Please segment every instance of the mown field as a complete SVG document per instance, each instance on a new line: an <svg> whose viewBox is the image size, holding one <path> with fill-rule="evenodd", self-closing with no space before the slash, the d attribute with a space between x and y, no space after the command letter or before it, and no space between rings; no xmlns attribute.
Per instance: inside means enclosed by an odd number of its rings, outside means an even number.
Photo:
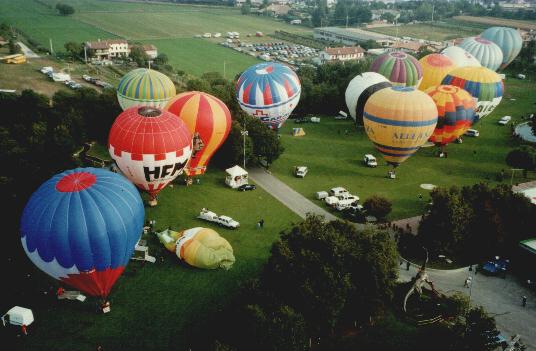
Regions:
<svg viewBox="0 0 536 351"><path fill-rule="evenodd" d="M149 240L150 254L158 258L155 264L131 261L126 271L116 284L110 296L113 311L106 315L95 313L95 299L89 298L85 303L56 300L55 296L50 296L44 303L24 297L11 303L32 308L36 321L30 328L30 337L23 339L15 338L15 329L4 342L16 343L23 350L62 350L93 351L99 343L106 350L187 350L193 342L193 334L202 335L199 331L200 326L228 304L244 280L255 277L268 256L271 245L279 237L279 233L300 219L261 189L248 192L239 192L224 186L224 171L212 171L201 178L201 184L189 186L177 185L160 193L158 207L146 209L146 220L156 219L156 227L163 229L169 227L179 230L200 226L212 227L230 242L234 249L236 261L231 270L200 270L182 264L173 253L166 252L154 236L147 234L142 237ZM240 222L241 226L237 231L216 227L196 218L201 207L207 207L219 214L227 214ZM264 229L257 229L255 225L261 217L265 220ZM48 284L34 288L46 290L53 281ZM43 275L36 270L33 275ZM5 329L1 335L8 335Z"/></svg>
<svg viewBox="0 0 536 351"><path fill-rule="evenodd" d="M456 16L451 19L456 21L472 23L482 25L484 25L488 27L493 26L506 26L515 28L519 28L527 30L536 30L536 23L533 21L508 19L492 17L480 16L482 17L470 16Z"/></svg>
<svg viewBox="0 0 536 351"><path fill-rule="evenodd" d="M506 94L498 108L474 127L480 131L480 138L465 137L463 144L452 144L448 146L448 159L434 157L435 147L424 148L397 168L397 180L385 178L389 167L373 147L363 129L356 129L350 121L335 120L331 117L322 117L320 124L296 124L289 119L281 131L281 139L286 151L271 167L272 173L284 182L321 206L325 205L314 198L315 192L329 189L336 186L343 186L363 200L374 194L382 195L392 201L393 209L390 219L398 219L422 214L429 192L419 187L424 183L430 183L438 186L469 185L484 181L494 184L500 171L504 168L509 182L509 168L505 162L505 155L518 143L512 139L510 126L499 126L496 121L504 115L512 115L514 124L521 121L520 117L536 111L534 92L536 88L536 83L509 78L506 82ZM377 168L366 168L362 162L363 154L371 153L377 156L379 164ZM307 165L310 171L304 179L295 178L291 172L295 165ZM293 137L289 134L293 127L304 127L305 137ZM423 202L418 199L419 193L424 196ZM516 183L525 180L516 178Z"/></svg>
<svg viewBox="0 0 536 351"><path fill-rule="evenodd" d="M403 37L409 37L428 40L441 41L462 37L473 36L479 34L481 31L468 28L459 28L439 25L423 24L410 24L406 25L403 25L388 27L368 28L368 30L388 35Z"/></svg>
<svg viewBox="0 0 536 351"><path fill-rule="evenodd" d="M58 52L65 51L64 44L69 41L80 42L99 39L124 38L130 41L155 44L161 53L166 53L175 68L196 75L211 71L223 72L223 61L226 62L227 74L231 76L242 71L250 65L260 61L254 58L217 45L222 39L194 39L194 35L219 32L224 35L227 31L239 31L244 39L248 33L253 35L258 31L268 34L273 33L277 30L303 34L312 33L306 27L294 26L268 18L255 16L242 16L237 8L168 4L156 4L137 2L86 0L74 0L69 2L76 10L74 15L66 17L57 15L54 9L56 1L50 0L35 1L31 0L0 0L0 21L11 24L44 47L49 48L49 39L52 39L53 49ZM258 39L251 37L248 41L260 41L273 40L266 37Z"/></svg>

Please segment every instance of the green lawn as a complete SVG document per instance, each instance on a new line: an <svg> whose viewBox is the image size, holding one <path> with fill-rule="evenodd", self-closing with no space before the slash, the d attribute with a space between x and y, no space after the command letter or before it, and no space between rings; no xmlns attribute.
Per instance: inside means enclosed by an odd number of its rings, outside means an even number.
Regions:
<svg viewBox="0 0 536 351"><path fill-rule="evenodd" d="M497 109L474 127L480 130L480 138L464 137L464 144L452 144L448 146L448 159L434 157L435 147L424 148L397 168L397 179L389 179L385 177L389 167L372 145L363 129L356 129L350 121L335 120L330 117L322 117L320 124L294 124L292 120L288 120L281 131L281 139L286 151L271 167L272 173L308 198L313 199L316 191L327 190L336 186L343 186L363 200L374 194L382 195L393 201L393 211L390 219L398 219L422 214L425 201L418 200L418 194L426 195L428 191L420 188L420 184L431 183L439 186L468 185L483 181L496 182L496 176L502 169L509 170L504 161L506 154L517 144L511 137L510 127L497 125L497 120L504 115L511 115L515 123L520 121L520 117L536 110L534 95L536 88L536 83L509 78L506 82L506 95ZM372 153L378 157L379 165L376 169L363 166L362 158L365 153ZM291 172L294 165L307 165L310 171L304 179L295 178ZM294 137L290 135L291 127L302 126L307 134L303 137ZM314 200L317 204L324 206L320 201ZM345 130L349 130L349 135L345 135Z"/></svg>
<svg viewBox="0 0 536 351"><path fill-rule="evenodd" d="M25 350L94 350L99 343L107 350L187 350L189 333L205 320L226 305L244 280L256 276L268 256L271 245L278 237L280 232L300 219L261 189L242 193L224 186L224 172L213 171L202 177L201 184L188 187L180 185L165 189L159 196L159 205L155 208L146 208L146 220L155 219L157 228L185 229L200 226L213 227L230 242L234 249L236 262L231 270L200 270L181 264L175 255L164 250L155 237L144 235L149 241L150 253L158 258L156 264L147 263L143 266L138 262L132 260L125 273L115 286L110 296L112 303L112 312L107 315L96 315L92 298L83 303L51 300L49 306L33 309L36 321L30 337L24 341ZM196 218L201 207L207 207L219 214L227 214L240 222L241 226L237 231L215 227ZM260 218L266 219L264 229L257 229L255 225ZM164 262L159 262L162 255Z"/></svg>
<svg viewBox="0 0 536 351"><path fill-rule="evenodd" d="M425 24L409 24L407 25L403 25L387 27L369 28L368 30L388 35L403 37L409 37L428 40L441 41L447 40L455 38L473 36L479 34L482 30L467 28L459 28L446 26Z"/></svg>

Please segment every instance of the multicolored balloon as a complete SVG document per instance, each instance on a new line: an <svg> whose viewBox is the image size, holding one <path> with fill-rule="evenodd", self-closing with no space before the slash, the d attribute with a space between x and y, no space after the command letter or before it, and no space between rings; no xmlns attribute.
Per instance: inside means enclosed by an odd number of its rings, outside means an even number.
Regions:
<svg viewBox="0 0 536 351"><path fill-rule="evenodd" d="M453 85L462 88L471 94L476 100L477 105L476 110L475 122L491 113L499 104L504 93L504 84L499 75L493 71L485 67L464 67L455 69L448 74L442 82L443 85Z"/></svg>
<svg viewBox="0 0 536 351"><path fill-rule="evenodd" d="M117 90L117 97L120 105L123 110L136 106L148 106L152 107L163 108L169 100L176 95L176 90L174 84L166 75L154 70L142 68L138 68L129 72L121 78Z"/></svg>
<svg viewBox="0 0 536 351"><path fill-rule="evenodd" d="M471 54L464 49L460 47L456 46L449 46L442 51L441 54L450 58L454 63L458 67L463 67L472 66L477 67L481 66L480 61Z"/></svg>
<svg viewBox="0 0 536 351"><path fill-rule="evenodd" d="M423 78L419 86L419 90L424 91L430 87L439 85L446 75L452 70L457 67L453 61L448 57L444 55L434 53L425 56L419 60L421 64L423 72Z"/></svg>
<svg viewBox="0 0 536 351"><path fill-rule="evenodd" d="M437 123L438 113L435 103L430 96L423 92L410 87L393 87L380 90L371 96L365 106L363 117L365 129L369 138L388 163L396 167L416 152L431 136Z"/></svg>
<svg viewBox="0 0 536 351"><path fill-rule="evenodd" d="M471 95L463 89L452 85L439 85L441 86L431 87L425 91L435 102L438 112L438 120L437 125L432 135L429 140L437 145L443 146L450 143L462 135L470 128L474 121L476 105L475 101Z"/></svg>
<svg viewBox="0 0 536 351"><path fill-rule="evenodd" d="M230 130L232 121L230 112L226 105L219 99L209 94L201 92L194 91L182 93L170 100L165 109L177 116L185 123L193 137L193 152L192 157L185 168L185 172L188 176L192 176L204 174L210 159L228 137Z"/></svg>
<svg viewBox="0 0 536 351"><path fill-rule="evenodd" d="M495 71L499 68L503 61L503 55L501 50L498 45L489 40L478 37L469 37L464 40L459 46L471 54L477 59L478 59L481 65Z"/></svg>
<svg viewBox="0 0 536 351"><path fill-rule="evenodd" d="M110 154L123 174L139 188L148 192L151 198L150 205L156 205L156 195L170 182L180 175L192 155L192 135L185 123L170 112L150 107L133 107L122 112L116 119L110 131L108 147Z"/></svg>
<svg viewBox="0 0 536 351"><path fill-rule="evenodd" d="M104 298L109 294L112 287L124 270L132 255L136 244L142 233L145 213L143 203L137 189L122 176L104 169L88 168L79 168L58 174L41 185L27 203L21 218L21 239L24 250L32 262L41 270L54 278L87 294Z"/></svg>
<svg viewBox="0 0 536 351"><path fill-rule="evenodd" d="M241 74L236 85L236 97L239 104L244 111L250 115L259 119L266 125L271 128L280 128L298 104L301 92L301 84L298 77L294 71L287 66L279 63L261 63L250 67Z"/></svg>
<svg viewBox="0 0 536 351"><path fill-rule="evenodd" d="M178 258L195 267L205 269L213 269L222 268L227 270L231 268L235 261L232 247L226 239L222 237L215 231L208 228L197 227L178 232L170 230L166 230L157 234L160 241L170 252L174 252Z"/></svg>
<svg viewBox="0 0 536 351"><path fill-rule="evenodd" d="M480 37L488 40L493 42L498 45L501 50L503 55L503 59L500 68L503 69L509 65L518 55L522 48L523 41L521 36L518 30L512 28L504 27L492 27L485 30L480 36Z"/></svg>
<svg viewBox="0 0 536 351"><path fill-rule="evenodd" d="M347 106L351 116L358 125L363 125L363 110L366 103L372 94L379 90L392 86L392 84L381 74L374 72L365 72L353 78L350 82L345 92L345 98Z"/></svg>
<svg viewBox="0 0 536 351"><path fill-rule="evenodd" d="M394 86L398 86L417 87L420 83L423 77L423 73L421 65L417 59L410 55L402 51L395 51L380 55L373 61L369 71L371 71L379 73L386 77Z"/></svg>

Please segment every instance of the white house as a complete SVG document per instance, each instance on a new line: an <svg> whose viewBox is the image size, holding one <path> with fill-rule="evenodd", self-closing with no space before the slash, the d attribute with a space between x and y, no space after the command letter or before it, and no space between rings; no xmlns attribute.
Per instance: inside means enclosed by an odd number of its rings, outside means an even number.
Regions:
<svg viewBox="0 0 536 351"><path fill-rule="evenodd" d="M322 63L333 61L339 61L358 60L364 58L365 50L359 46L353 47L333 47L335 48L328 47L321 51L319 56L321 64Z"/></svg>
<svg viewBox="0 0 536 351"><path fill-rule="evenodd" d="M154 59L158 56L158 52L156 47L152 44L145 44L141 46L142 49L149 58Z"/></svg>
<svg viewBox="0 0 536 351"><path fill-rule="evenodd" d="M226 184L232 188L237 188L242 185L247 184L248 184L248 172L244 170L244 169L237 165L234 165L236 166L226 169L226 171L227 175L225 180Z"/></svg>
<svg viewBox="0 0 536 351"><path fill-rule="evenodd" d="M95 42L86 42L85 46L88 55L94 59L99 60L110 60L114 58L124 57L128 57L130 53L128 42L124 39L104 40L99 40Z"/></svg>

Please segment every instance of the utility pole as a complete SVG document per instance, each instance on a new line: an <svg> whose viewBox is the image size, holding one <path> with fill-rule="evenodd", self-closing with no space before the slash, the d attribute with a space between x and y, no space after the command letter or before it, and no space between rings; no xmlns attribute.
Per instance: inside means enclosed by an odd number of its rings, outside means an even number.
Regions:
<svg viewBox="0 0 536 351"><path fill-rule="evenodd" d="M50 50L51 54L55 54L54 53L53 47L52 40L50 37L49 40Z"/></svg>
<svg viewBox="0 0 536 351"><path fill-rule="evenodd" d="M346 28L348 28L348 21L349 19L348 14L347 12L346 19Z"/></svg>
<svg viewBox="0 0 536 351"><path fill-rule="evenodd" d="M85 44L84 45L84 60L87 65L87 48Z"/></svg>
<svg viewBox="0 0 536 351"><path fill-rule="evenodd" d="M223 77L225 80L226 76L226 62L224 59L223 64Z"/></svg>
<svg viewBox="0 0 536 351"><path fill-rule="evenodd" d="M244 131L243 129L241 132L242 137L243 135L243 168L246 169L246 151L245 146L246 136L248 136L248 132L245 128L246 128L244 124ZM245 120L244 123L245 125Z"/></svg>
<svg viewBox="0 0 536 351"><path fill-rule="evenodd" d="M147 61L148 65L148 68L150 71L151 67L151 63L154 61L151 60L149 60Z"/></svg>

